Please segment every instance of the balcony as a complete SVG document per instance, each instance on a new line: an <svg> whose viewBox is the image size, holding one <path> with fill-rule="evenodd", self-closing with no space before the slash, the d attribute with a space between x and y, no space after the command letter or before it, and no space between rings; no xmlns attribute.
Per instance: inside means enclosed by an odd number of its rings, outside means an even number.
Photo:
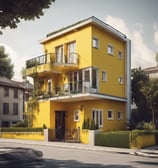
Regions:
<svg viewBox="0 0 158 168"><path fill-rule="evenodd" d="M67 98L73 99L72 98L73 94L74 95L78 96L76 95L81 95L83 96L84 94L91 93L98 93L98 88L94 86L91 86L90 82L82 81L76 82L78 81L74 81L69 83L68 83L61 86L58 86L50 91L45 91L39 92L39 94L38 98L40 99L51 98L49 99L55 98L59 98L59 97L64 99L65 95L67 100Z"/></svg>
<svg viewBox="0 0 158 168"><path fill-rule="evenodd" d="M30 76L36 73L50 72L63 73L63 71L68 70L66 71L70 70L77 69L79 64L79 55L76 53L69 53L68 55L64 55L64 56L58 53L51 53L43 55L42 55L31 59L26 61L26 74Z"/></svg>

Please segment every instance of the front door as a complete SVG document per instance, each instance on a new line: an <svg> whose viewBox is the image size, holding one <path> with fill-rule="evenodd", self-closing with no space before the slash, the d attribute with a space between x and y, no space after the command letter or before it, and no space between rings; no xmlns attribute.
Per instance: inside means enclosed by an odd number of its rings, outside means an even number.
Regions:
<svg viewBox="0 0 158 168"><path fill-rule="evenodd" d="M65 111L55 111L55 123L56 137L57 140L61 140L65 138Z"/></svg>

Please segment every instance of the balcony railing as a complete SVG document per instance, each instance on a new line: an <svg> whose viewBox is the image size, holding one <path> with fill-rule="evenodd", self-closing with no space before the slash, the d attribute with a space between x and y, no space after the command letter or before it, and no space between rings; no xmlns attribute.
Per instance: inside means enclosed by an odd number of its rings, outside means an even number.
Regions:
<svg viewBox="0 0 158 168"><path fill-rule="evenodd" d="M26 68L30 68L40 65L44 64L51 63L55 65L59 65L63 64L66 65L64 64L71 65L78 65L79 61L79 54L73 52L71 53L67 54L69 55L64 55L63 57L63 54L57 53L51 53L39 56L26 61Z"/></svg>
<svg viewBox="0 0 158 168"><path fill-rule="evenodd" d="M72 94L89 93L98 93L98 89L97 86L91 86L90 82L84 81L72 81L72 82L65 84L63 85L65 86L59 86L53 89L54 90L47 91L43 92L45 91L39 93L39 97L40 99L59 96L63 96Z"/></svg>

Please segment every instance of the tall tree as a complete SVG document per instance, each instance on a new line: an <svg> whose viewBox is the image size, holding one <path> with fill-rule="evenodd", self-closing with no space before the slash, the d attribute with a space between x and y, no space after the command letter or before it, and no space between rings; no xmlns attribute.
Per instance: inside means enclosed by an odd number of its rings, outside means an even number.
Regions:
<svg viewBox="0 0 158 168"><path fill-rule="evenodd" d="M150 111L152 115L152 120L154 124L155 122L155 125L158 121L158 80L157 78L155 79L150 79L148 83L142 87L142 90L141 90L145 96L147 101L147 103L149 107Z"/></svg>
<svg viewBox="0 0 158 168"><path fill-rule="evenodd" d="M45 9L49 8L52 2L55 2L55 0L0 0L0 29L8 27L12 28L16 28L18 23L23 19L26 20L33 20L37 18L39 18L44 15L44 9Z"/></svg>
<svg viewBox="0 0 158 168"><path fill-rule="evenodd" d="M132 102L134 102L136 104L137 108L137 114L135 120L138 121L146 121L150 120L148 113L149 111L146 98L142 91L141 91L144 85L146 85L149 81L149 76L145 74L145 72L139 67L140 68L136 68L132 69L131 75L132 79L131 78L132 92Z"/></svg>
<svg viewBox="0 0 158 168"><path fill-rule="evenodd" d="M7 56L9 55L5 53L5 48L2 46L0 46L0 76L3 77L3 76L8 78L11 79L12 78L14 74L13 70L14 66L11 62L11 59Z"/></svg>

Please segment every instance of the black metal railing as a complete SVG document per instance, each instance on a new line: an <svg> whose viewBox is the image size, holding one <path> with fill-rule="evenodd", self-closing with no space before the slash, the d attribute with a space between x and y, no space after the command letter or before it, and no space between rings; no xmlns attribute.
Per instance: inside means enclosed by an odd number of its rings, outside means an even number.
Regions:
<svg viewBox="0 0 158 168"><path fill-rule="evenodd" d="M48 63L59 64L73 64L77 65L79 62L79 54L73 52L71 53L70 53L66 55L63 56L63 54L57 53L51 53L43 55L30 59L26 61L26 68L30 68L40 65Z"/></svg>

